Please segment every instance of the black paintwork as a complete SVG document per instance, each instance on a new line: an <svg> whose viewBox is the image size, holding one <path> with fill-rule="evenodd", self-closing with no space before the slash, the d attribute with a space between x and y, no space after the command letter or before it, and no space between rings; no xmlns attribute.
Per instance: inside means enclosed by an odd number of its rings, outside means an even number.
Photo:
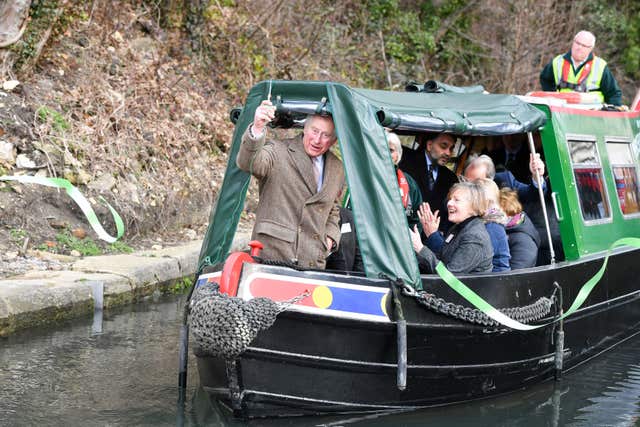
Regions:
<svg viewBox="0 0 640 427"><path fill-rule="evenodd" d="M324 412L364 412L396 407L414 407L456 403L512 391L552 378L554 374L555 334L557 323L533 331L523 332L508 329L478 326L435 313L419 305L410 297L403 297L402 302L408 337L408 377L406 390L400 392L396 386L396 324L348 320L293 312L283 312L271 328L260 333L247 351L239 357L234 367L219 358L199 357L198 364L202 386L213 397L234 408L236 413L244 416L295 415ZM611 347L636 330L640 322L640 250L621 249L612 255L606 272L581 309L565 320L564 368L568 369ZM528 305L542 296L552 296L555 281L562 287L565 311L570 307L583 283L602 266L602 257L506 273L459 277L496 308ZM297 272L285 268L253 265L248 267L285 275L307 276L368 285L388 286L388 282L356 276L335 275L324 272ZM436 276L422 276L425 290L454 303L469 305ZM235 398L230 398L229 385L231 379ZM558 312L554 306L552 316Z"/></svg>

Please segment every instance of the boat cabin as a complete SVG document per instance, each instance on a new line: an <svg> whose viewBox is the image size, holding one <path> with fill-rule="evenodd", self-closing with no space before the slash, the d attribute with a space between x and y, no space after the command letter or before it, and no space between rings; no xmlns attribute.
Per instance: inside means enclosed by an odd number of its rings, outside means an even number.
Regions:
<svg viewBox="0 0 640 427"><path fill-rule="evenodd" d="M335 147L342 158L366 275L370 277L386 276L399 278L414 286L420 287L419 273L406 228L406 218L402 209L384 129L388 128L400 135L405 143L418 149L427 133L446 132L458 137L449 168L460 174L469 155L500 146L502 138L516 139L527 148L531 138L544 159L548 178L547 215L559 229L565 260L570 261L605 250L620 237L640 235L640 193L638 188L640 161L640 111L620 112L589 110L553 97L486 94L474 88L466 91L447 86L437 86L433 92L396 92L351 88L341 84L326 82L267 81L256 84L249 94L244 107L233 111L231 116L236 126L226 174L200 257L199 270L225 260L241 214L250 176L237 168L235 161L242 135L253 119L253 113L260 102L270 96L277 108L276 119L272 124L276 130L301 127L307 114L327 112L332 114L339 143Z"/></svg>

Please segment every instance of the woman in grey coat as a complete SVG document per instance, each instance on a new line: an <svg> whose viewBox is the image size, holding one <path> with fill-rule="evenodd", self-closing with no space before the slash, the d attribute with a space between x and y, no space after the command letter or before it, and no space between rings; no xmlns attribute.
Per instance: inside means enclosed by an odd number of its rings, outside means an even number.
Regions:
<svg viewBox="0 0 640 427"><path fill-rule="evenodd" d="M436 253L423 244L420 234L415 226L410 232L413 246L416 253L421 273L433 273L438 262L442 261L449 271L453 273L483 273L492 271L493 250L489 236L481 218L487 208L487 199L482 188L476 183L470 182L462 182L454 185L449 192L447 206L449 219L454 225L449 230L440 251ZM420 210L419 215L426 236L437 232L440 220L438 212L432 213L428 206L423 205Z"/></svg>

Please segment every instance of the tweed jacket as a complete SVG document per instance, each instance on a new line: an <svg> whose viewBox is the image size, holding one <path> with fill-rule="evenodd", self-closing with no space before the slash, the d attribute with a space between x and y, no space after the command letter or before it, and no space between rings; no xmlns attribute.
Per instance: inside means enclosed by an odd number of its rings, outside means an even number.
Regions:
<svg viewBox="0 0 640 427"><path fill-rule="evenodd" d="M321 190L317 193L311 160L304 150L302 136L282 141L266 141L265 134L257 138L253 138L248 129L243 136L241 145L236 161L238 167L256 177L259 185L259 198L252 238L260 241L264 246L261 256L265 258L288 261L296 260L300 266L315 268L324 268L326 258L331 250L325 243L327 235L338 244L340 240L339 213L340 198L344 184L344 172L341 161L329 150L325 155L323 184Z"/></svg>
<svg viewBox="0 0 640 427"><path fill-rule="evenodd" d="M493 255L493 250L490 239L482 219L478 217L472 217L459 224L454 225L445 239L440 251L437 255L426 246L418 253L418 262L421 272L428 273L433 273L440 259L452 273L480 273L491 272L493 267L492 261Z"/></svg>

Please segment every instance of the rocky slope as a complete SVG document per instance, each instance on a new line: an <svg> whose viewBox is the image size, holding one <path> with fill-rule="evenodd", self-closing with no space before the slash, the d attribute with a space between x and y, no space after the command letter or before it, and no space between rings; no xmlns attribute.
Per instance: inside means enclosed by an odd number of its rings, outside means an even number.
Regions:
<svg viewBox="0 0 640 427"><path fill-rule="evenodd" d="M74 202L62 191L32 184L0 183L0 275L12 274L28 268L31 261L38 268L57 268L61 258L46 261L47 253L81 255L126 251L130 249L165 245L202 237L211 207L221 183L227 161L225 152L233 129L227 118L229 109L240 100L231 99L213 84L212 70L203 69L184 53L180 34L163 31L128 2L111 2L112 8L97 9L68 22L62 34L50 38L35 66L16 76L5 76L0 94L0 175L31 175L67 178L88 198L107 231L115 235L115 228L107 208L97 201L101 195L120 213L128 229L121 244L109 245L99 240Z"/></svg>

